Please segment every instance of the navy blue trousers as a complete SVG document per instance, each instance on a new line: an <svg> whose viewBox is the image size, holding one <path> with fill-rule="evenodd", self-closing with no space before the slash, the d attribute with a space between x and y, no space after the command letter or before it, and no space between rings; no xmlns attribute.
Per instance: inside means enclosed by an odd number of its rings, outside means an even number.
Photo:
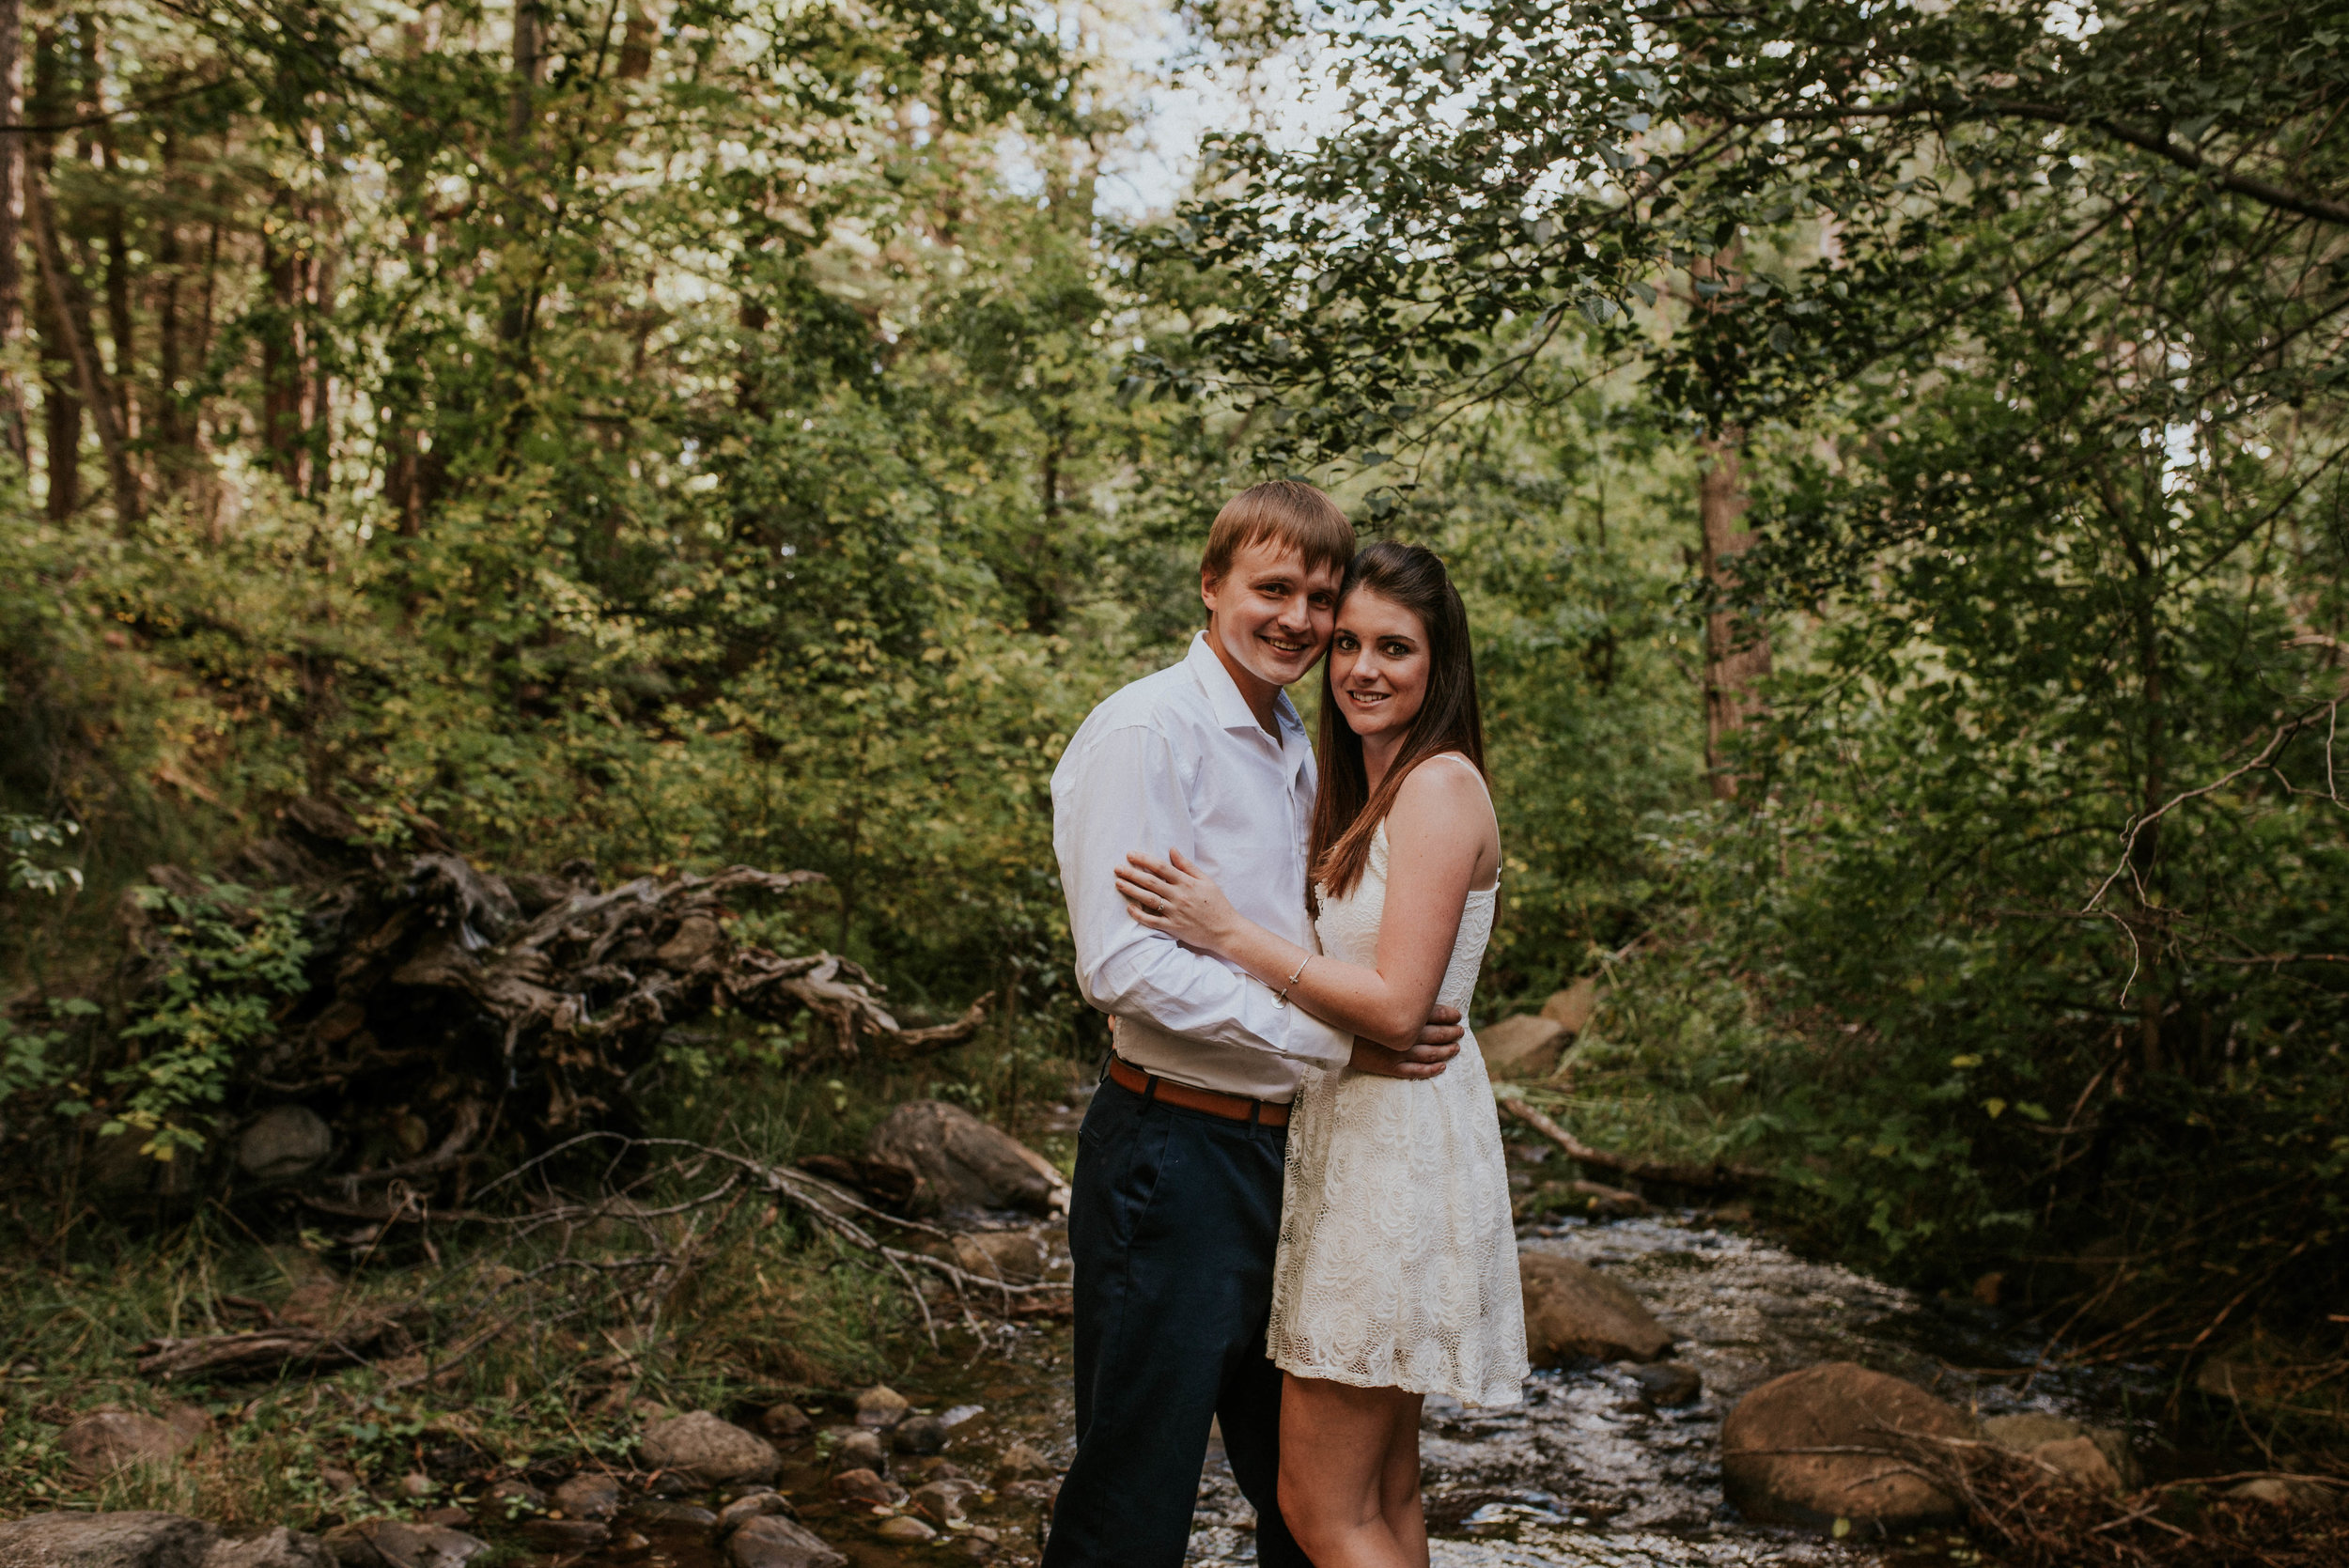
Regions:
<svg viewBox="0 0 2349 1568"><path fill-rule="evenodd" d="M1268 1568L1312 1568L1281 1519L1277 1499L1280 1375L1264 1345L1282 1203L1285 1132L1159 1104L1104 1079L1083 1121L1074 1181L1069 1233L1074 1269L1076 1457L1061 1486L1043 1560L1046 1568L1178 1568L1185 1552L1212 1421L1218 1420L1235 1479L1258 1514L1257 1558Z"/></svg>

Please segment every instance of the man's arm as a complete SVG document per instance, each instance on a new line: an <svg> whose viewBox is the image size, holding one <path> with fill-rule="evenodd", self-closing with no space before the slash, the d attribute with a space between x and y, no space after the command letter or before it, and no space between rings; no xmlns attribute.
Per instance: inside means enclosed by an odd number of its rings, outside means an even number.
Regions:
<svg viewBox="0 0 2349 1568"><path fill-rule="evenodd" d="M1144 725L1124 725L1083 739L1082 750L1073 746L1053 778L1054 842L1069 911L1081 990L1091 1004L1110 1014L1140 1017L1174 1034L1337 1066L1347 1063L1353 1052L1349 1036L1294 1007L1280 1004L1271 991L1221 961L1136 923L1116 890L1113 872L1137 846L1195 854L1197 835L1171 748L1162 734Z"/></svg>

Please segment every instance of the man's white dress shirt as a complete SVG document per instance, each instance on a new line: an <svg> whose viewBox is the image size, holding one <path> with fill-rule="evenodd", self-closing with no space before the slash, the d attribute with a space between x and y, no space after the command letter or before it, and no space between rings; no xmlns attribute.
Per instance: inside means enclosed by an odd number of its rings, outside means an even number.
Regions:
<svg viewBox="0 0 2349 1568"><path fill-rule="evenodd" d="M1182 662L1128 685L1097 706L1073 738L1053 773L1054 844L1070 914L1080 987L1089 1003L1117 1017L1115 1049L1133 1064L1180 1083L1275 1102L1291 1100L1305 1064L1344 1065L1350 1058L1351 1036L1276 1001L1274 992L1230 963L1133 921L1112 877L1131 850L1164 858L1174 849L1218 883L1240 915L1314 952L1318 947L1305 906L1308 840L1317 776L1302 722L1284 692L1275 698L1279 738L1266 732L1202 632Z"/></svg>

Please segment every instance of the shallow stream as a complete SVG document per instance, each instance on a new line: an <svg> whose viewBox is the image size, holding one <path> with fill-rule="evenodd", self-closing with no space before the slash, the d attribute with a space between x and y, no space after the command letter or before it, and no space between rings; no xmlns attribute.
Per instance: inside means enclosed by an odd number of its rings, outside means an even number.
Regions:
<svg viewBox="0 0 2349 1568"><path fill-rule="evenodd" d="M1602 1221L1570 1220L1523 1229L1520 1245L1562 1252L1600 1267L1639 1294L1677 1342L1672 1357L1703 1379L1694 1402L1661 1407L1625 1365L1536 1373L1519 1407L1483 1411L1430 1400L1423 1427L1424 1484L1437 1568L1688 1568L1754 1564L1887 1565L1980 1560L1954 1536L1885 1547L1748 1525L1721 1500L1719 1421L1741 1395L1775 1375L1827 1360L1852 1360L1905 1378L1984 1415L2040 1409L2126 1431L2155 1470L2157 1432L2139 1412L2158 1405L2157 1389L2123 1373L2033 1372L2040 1343L2028 1329L1974 1302L1927 1299L1830 1264L1813 1263L1697 1211ZM966 1361L932 1361L900 1385L921 1405L955 1421L941 1456L895 1462L894 1481L910 1489L941 1473L988 1482L1014 1443L1065 1466L1072 1442L1066 1325L1039 1323L990 1331L988 1349ZM1050 1480L1003 1481L971 1501L968 1525L910 1546L879 1538L886 1513L828 1497L826 1446L822 1439L793 1444L782 1481L807 1524L863 1566L984 1558L1005 1565L1035 1561ZM1201 1567L1253 1562L1253 1514L1234 1485L1217 1447L1203 1475L1189 1562ZM695 1537L651 1529L651 1568L709 1568L717 1555ZM819 1429L849 1420L846 1406L811 1411Z"/></svg>

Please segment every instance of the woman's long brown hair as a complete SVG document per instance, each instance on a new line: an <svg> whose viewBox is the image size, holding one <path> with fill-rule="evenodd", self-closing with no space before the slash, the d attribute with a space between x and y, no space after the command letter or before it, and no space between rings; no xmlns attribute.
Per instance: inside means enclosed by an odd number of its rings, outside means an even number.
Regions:
<svg viewBox="0 0 2349 1568"><path fill-rule="evenodd" d="M1342 626L1346 600L1360 590L1372 591L1415 613L1424 629L1430 660L1427 691L1402 745L1375 795L1370 791L1361 737L1344 722L1333 682L1334 659L1325 661L1319 722L1319 787L1311 828L1310 855L1314 881L1334 897L1345 895L1361 877L1377 826L1387 815L1405 779L1419 763L1445 752L1460 752L1484 773L1483 734L1470 636L1464 606L1439 558L1422 546L1379 540L1356 554L1342 582L1338 613Z"/></svg>

